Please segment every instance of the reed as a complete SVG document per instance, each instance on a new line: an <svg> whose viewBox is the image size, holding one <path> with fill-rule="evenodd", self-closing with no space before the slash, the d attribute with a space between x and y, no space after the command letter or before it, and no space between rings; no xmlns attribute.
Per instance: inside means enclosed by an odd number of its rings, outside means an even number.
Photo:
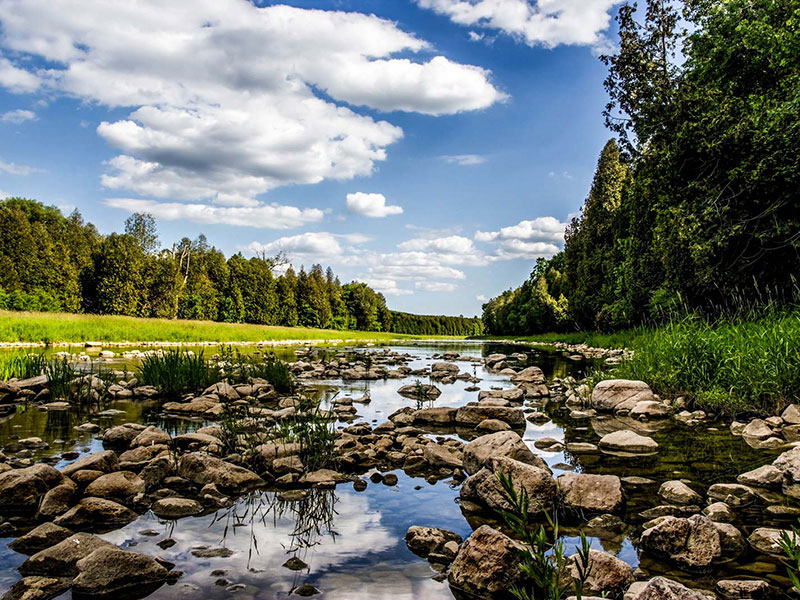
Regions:
<svg viewBox="0 0 800 600"><path fill-rule="evenodd" d="M187 392L199 392L222 380L222 372L218 365L210 363L204 359L203 352L195 353L188 351L173 349L145 355L139 368L139 379L143 384L155 387L163 394L177 394Z"/></svg>

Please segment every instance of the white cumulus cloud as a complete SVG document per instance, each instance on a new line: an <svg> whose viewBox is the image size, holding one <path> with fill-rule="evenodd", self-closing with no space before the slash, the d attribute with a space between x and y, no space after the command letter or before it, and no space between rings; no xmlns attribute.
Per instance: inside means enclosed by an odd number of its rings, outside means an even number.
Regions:
<svg viewBox="0 0 800 600"><path fill-rule="evenodd" d="M416 0L418 5L450 18L453 22L461 25L495 30L512 36L531 46L541 46L551 48L562 44L600 46L606 43L603 32L608 29L611 19L610 10L621 0ZM483 37L470 31L470 39L477 41Z"/></svg>
<svg viewBox="0 0 800 600"><path fill-rule="evenodd" d="M36 115L33 111L21 109L11 110L0 115L0 121L15 124L20 124L27 121L36 119Z"/></svg>
<svg viewBox="0 0 800 600"><path fill-rule="evenodd" d="M256 206L222 206L194 203L164 202L131 198L110 198L105 200L105 205L133 212L148 212L156 218L168 221L183 220L197 223L215 225L219 224L270 229L284 229L297 227L322 220L324 212L318 209L302 209L295 207L276 204L268 204Z"/></svg>
<svg viewBox="0 0 800 600"><path fill-rule="evenodd" d="M26 165L22 165L11 162L5 162L0 159L0 172L4 172L11 175L26 176L39 171L40 170Z"/></svg>
<svg viewBox="0 0 800 600"><path fill-rule="evenodd" d="M422 291L439 292L453 292L458 288L457 284L447 282L425 281L417 281L415 284L415 288Z"/></svg>
<svg viewBox="0 0 800 600"><path fill-rule="evenodd" d="M110 161L101 185L151 198L261 208L266 215L277 209L264 206L255 197L279 186L368 176L387 155L387 148L404 135L400 127L357 111L362 106L384 112L407 111L439 116L486 108L506 98L491 82L489 71L434 55L429 44L387 20L361 13L304 9L281 5L258 7L246 0L140 0L134 3L103 0L0 0L0 46L8 52L0 58L0 84L13 92L45 91L49 95L64 95L113 108L131 108L127 118L99 123L97 133L121 153ZM33 67L43 61L48 63L47 70Z"/></svg>
<svg viewBox="0 0 800 600"><path fill-rule="evenodd" d="M355 192L346 195L346 204L347 208L350 213L373 218L380 218L403 213L403 208L398 205L387 205L385 196L377 193L371 193Z"/></svg>
<svg viewBox="0 0 800 600"><path fill-rule="evenodd" d="M502 228L498 231L487 232L477 231L475 235L475 240L483 242L501 240L518 240L528 242L542 241L543 242L558 243L563 242L566 224L553 217L540 217L530 220L524 220L515 225Z"/></svg>

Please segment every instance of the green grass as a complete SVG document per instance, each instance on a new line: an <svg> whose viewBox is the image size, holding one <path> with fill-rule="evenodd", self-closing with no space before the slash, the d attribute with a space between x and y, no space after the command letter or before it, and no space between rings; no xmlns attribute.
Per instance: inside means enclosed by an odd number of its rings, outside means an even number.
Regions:
<svg viewBox="0 0 800 600"><path fill-rule="evenodd" d="M295 389L295 382L287 364L273 355L257 356L243 353L240 349L228 346L221 350L219 363L222 368L224 376L230 384L248 383L253 379L263 379L270 383L277 392L283 394L291 394Z"/></svg>
<svg viewBox="0 0 800 600"><path fill-rule="evenodd" d="M757 313L750 312L724 319L709 320L694 316L683 317L635 338L630 345L634 352L633 360L624 362L611 372L611 376L645 381L659 394L671 396L684 395L694 400L699 407L714 411L735 412L745 410L755 410L773 414L788 403L800 401L800 308L782 310L770 309Z"/></svg>
<svg viewBox="0 0 800 600"><path fill-rule="evenodd" d="M599 348L625 348L630 346L636 338L652 330L643 328L633 328L610 333L604 333L588 331L561 333L545 333L528 336L482 336L476 339L501 341L508 340L551 344L560 342L572 345L586 344L587 346Z"/></svg>
<svg viewBox="0 0 800 600"><path fill-rule="evenodd" d="M18 353L0 357L0 380L8 380L13 378L24 379L35 377L42 374L48 362L43 355L37 354Z"/></svg>
<svg viewBox="0 0 800 600"><path fill-rule="evenodd" d="M202 352L195 354L191 352L173 349L157 353L149 354L144 357L139 368L139 379L142 383L155 387L163 394L175 394L183 392L199 392L222 380L223 376L220 367L205 360Z"/></svg>
<svg viewBox="0 0 800 600"><path fill-rule="evenodd" d="M0 342L61 343L94 341L105 342L244 342L302 340L338 341L343 340L376 340L417 339L431 336L416 336L379 332L343 331L295 327L268 326L200 321L155 319L118 316L59 313L45 313L0 311Z"/></svg>

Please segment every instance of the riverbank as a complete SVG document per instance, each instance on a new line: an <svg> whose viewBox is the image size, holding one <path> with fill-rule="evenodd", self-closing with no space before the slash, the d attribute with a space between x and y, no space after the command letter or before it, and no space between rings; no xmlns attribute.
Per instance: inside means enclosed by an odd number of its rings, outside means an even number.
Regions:
<svg viewBox="0 0 800 600"><path fill-rule="evenodd" d="M636 379L647 382L657 394L674 398L683 396L705 411L734 413L745 411L756 411L771 415L779 413L786 405L800 400L800 309L794 307L745 313L732 317L710 320L691 315L675 319L658 327L630 329L608 334L592 332L554 333L522 337L484 338L513 340L531 344L548 344L561 346L568 351L584 346L589 349L627 349L631 351L613 370L605 372L602 378Z"/></svg>
<svg viewBox="0 0 800 600"><path fill-rule="evenodd" d="M107 345L155 343L162 345L185 343L199 344L206 343L248 343L271 342L284 344L333 341L338 342L377 342L408 339L422 339L429 336L418 336L381 332L329 330L299 327L286 327L200 321L191 321L126 317L122 316L0 311L0 345L20 346L63 345L91 342L102 342Z"/></svg>

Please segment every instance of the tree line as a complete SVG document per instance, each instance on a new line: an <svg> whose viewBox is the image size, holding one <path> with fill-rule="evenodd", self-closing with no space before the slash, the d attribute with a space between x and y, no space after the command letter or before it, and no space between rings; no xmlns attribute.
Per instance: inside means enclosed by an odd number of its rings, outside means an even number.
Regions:
<svg viewBox="0 0 800 600"><path fill-rule="evenodd" d="M420 334L472 335L480 332L480 319L396 313L388 309L384 296L362 282L341 283L330 268L324 271L321 265L296 270L281 257L256 256L247 259L240 252L227 258L201 235L195 240L184 238L170 248L160 248L154 217L138 212L126 221L124 233L100 234L94 225L85 222L77 210L65 217L57 208L26 199L12 198L0 201L0 310L59 311L176 319L194 319L228 322Z"/></svg>
<svg viewBox="0 0 800 600"><path fill-rule="evenodd" d="M483 320L487 331L497 334L520 334L573 329L614 329L660 320L682 309L714 314L745 306L794 301L800 254L800 50L800 2L764 0L693 0L684 4L658 0L648 0L642 11L627 3L618 11L619 44L617 53L600 57L609 68L605 86L610 97L604 113L606 125L616 136L604 146L585 205L566 230L564 250L549 260L540 259L527 281L484 304Z"/></svg>

